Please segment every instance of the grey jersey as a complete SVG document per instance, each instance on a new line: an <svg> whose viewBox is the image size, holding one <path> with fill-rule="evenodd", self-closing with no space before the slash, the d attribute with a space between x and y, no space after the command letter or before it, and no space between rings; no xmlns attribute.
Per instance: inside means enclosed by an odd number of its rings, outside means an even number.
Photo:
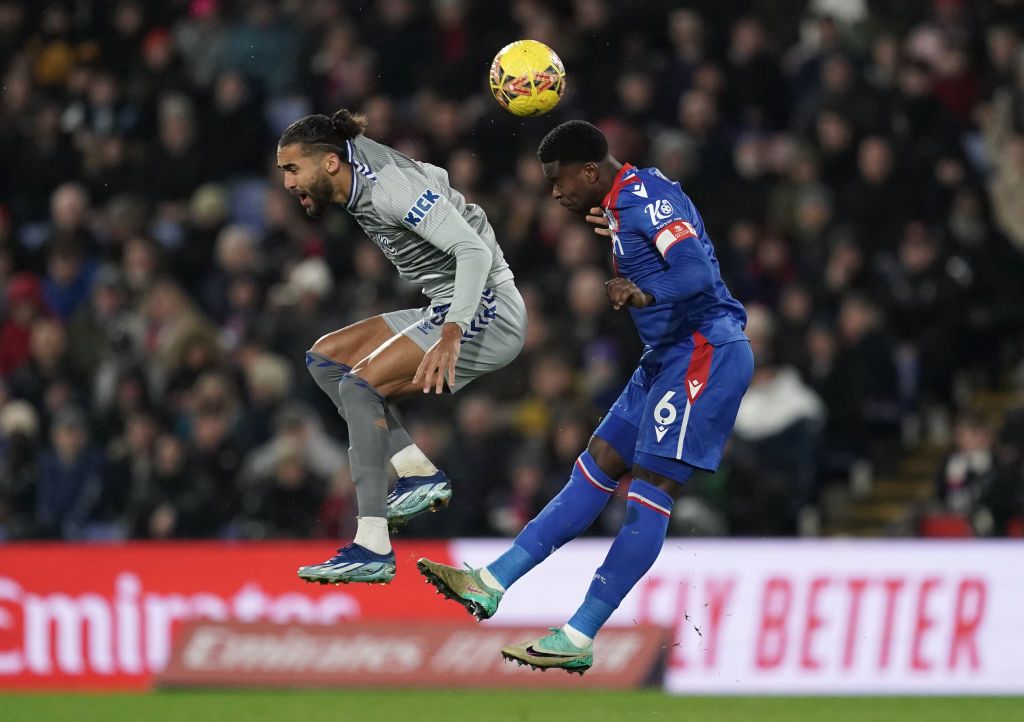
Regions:
<svg viewBox="0 0 1024 722"><path fill-rule="evenodd" d="M389 147L360 135L347 143L347 159L353 170L352 190L347 209L367 234L393 263L403 279L420 286L433 302L451 301L455 296L456 258L444 228L439 234L439 227L451 228L452 223L444 224L450 213L458 213L485 245L492 258L485 282L489 288L513 278L485 214L479 206L467 203L463 195L450 186L447 172L443 168L413 160ZM478 290L471 306L475 309L479 294Z"/></svg>

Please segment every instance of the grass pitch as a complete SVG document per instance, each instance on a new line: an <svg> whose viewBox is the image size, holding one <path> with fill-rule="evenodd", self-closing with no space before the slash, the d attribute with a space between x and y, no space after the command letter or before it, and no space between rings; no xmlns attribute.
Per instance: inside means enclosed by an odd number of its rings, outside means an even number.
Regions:
<svg viewBox="0 0 1024 722"><path fill-rule="evenodd" d="M541 722L578 720L584 722L790 722L1005 722L1024 719L1024 698L825 697L670 697L658 691L610 692L541 691L367 690L363 691L245 691L161 692L150 694L5 694L0 701L0 718L6 722L458 722L476 720L483 722Z"/></svg>

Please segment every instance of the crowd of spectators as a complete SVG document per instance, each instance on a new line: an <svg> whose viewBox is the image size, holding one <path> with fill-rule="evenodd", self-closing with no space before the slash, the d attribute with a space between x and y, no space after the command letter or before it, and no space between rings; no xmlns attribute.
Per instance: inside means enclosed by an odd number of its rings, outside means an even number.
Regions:
<svg viewBox="0 0 1024 722"><path fill-rule="evenodd" d="M530 334L520 359L453 398L414 400L399 407L417 443L456 483L452 508L409 527L413 535L514 535L561 486L590 433L635 366L641 348L627 315L610 310L603 291L611 272L607 246L553 201L534 153L538 141L557 121L580 116L601 125L618 160L659 167L693 198L712 234L726 282L747 308L758 369L721 472L699 478L678 508L673 533L791 534L827 480L889 462L895 449L948 438L955 414L971 389L1001 387L1021 368L1024 307L1024 4L1015 0L878 3L648 2L639 7L614 0L475 2L467 0L167 0L0 0L0 539L51 539L344 537L353 531L354 505L344 424L304 370L304 351L322 334L383 311L425 305L340 207L313 223L283 190L274 163L275 138L298 116L349 107L369 116L369 136L449 170L453 185L486 210L527 302ZM522 121L501 110L486 91L486 69L497 48L524 36L555 46L568 69L568 93L551 115ZM1011 418L1009 481L1000 498L1011 516L1019 506L1024 442ZM946 477L984 473L978 455L965 448ZM982 444L970 419L957 424L958 444ZM594 531L614 531L623 508L613 503ZM953 505L974 503L952 480L940 487Z"/></svg>

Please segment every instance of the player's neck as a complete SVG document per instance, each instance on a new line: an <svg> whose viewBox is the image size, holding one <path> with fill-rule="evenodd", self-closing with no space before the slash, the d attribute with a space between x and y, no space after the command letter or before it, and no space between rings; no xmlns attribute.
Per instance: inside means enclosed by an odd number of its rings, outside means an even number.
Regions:
<svg viewBox="0 0 1024 722"><path fill-rule="evenodd" d="M601 162L599 166L599 176L600 182L599 195L599 199L603 199L611 190L614 184L615 179L623 165L609 154Z"/></svg>
<svg viewBox="0 0 1024 722"><path fill-rule="evenodd" d="M332 179L333 191L332 202L346 206L350 199L352 191L352 171L349 163L342 161L341 167Z"/></svg>

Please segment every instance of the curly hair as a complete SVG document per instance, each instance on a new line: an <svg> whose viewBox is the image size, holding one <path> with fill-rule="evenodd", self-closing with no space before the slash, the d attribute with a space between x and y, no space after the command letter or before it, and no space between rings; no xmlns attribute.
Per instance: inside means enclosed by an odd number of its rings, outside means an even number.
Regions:
<svg viewBox="0 0 1024 722"><path fill-rule="evenodd" d="M589 162L601 162L608 154L608 142L602 131L592 124L581 120L571 120L558 125L547 134L540 143L537 154L543 164L557 161L569 163L574 162L584 163Z"/></svg>

